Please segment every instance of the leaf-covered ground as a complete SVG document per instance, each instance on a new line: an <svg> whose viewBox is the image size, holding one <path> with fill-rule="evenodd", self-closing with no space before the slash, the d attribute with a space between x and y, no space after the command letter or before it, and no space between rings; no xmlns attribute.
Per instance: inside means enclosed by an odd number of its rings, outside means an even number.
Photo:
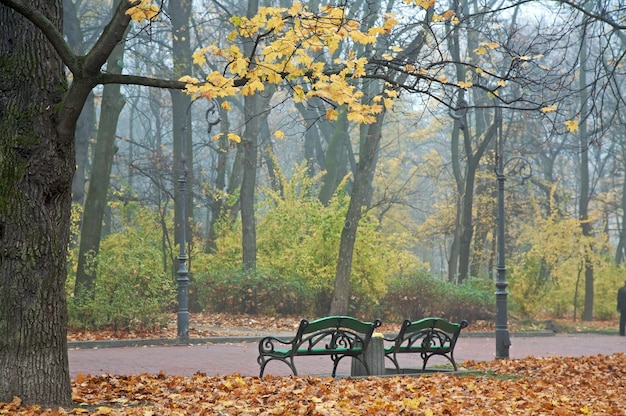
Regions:
<svg viewBox="0 0 626 416"><path fill-rule="evenodd" d="M362 379L302 377L242 377L238 375L211 377L201 374L190 377L142 374L126 376L105 375L96 377L79 375L73 384L74 408L49 410L21 405L19 399L7 404L0 404L0 415L56 415L79 414L110 415L418 415L626 415L626 355L620 353L607 356L568 358L528 358L521 360L500 360L488 362L467 362L463 364L465 370L475 370L462 375L440 373L420 376L372 377Z"/></svg>

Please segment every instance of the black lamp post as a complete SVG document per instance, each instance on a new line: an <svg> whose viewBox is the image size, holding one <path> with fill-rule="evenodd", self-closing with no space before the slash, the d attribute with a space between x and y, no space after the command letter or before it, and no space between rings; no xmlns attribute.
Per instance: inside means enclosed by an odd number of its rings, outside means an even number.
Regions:
<svg viewBox="0 0 626 416"><path fill-rule="evenodd" d="M516 173L522 178L522 182L532 176L532 167L526 158L519 156L512 157L505 162L503 155L502 116L501 108L496 109L496 120L498 129L496 139L496 166L495 170L497 181L498 196L497 217L497 250L498 254L496 267L497 273L496 290L495 294L496 298L496 325L495 329L496 345L496 359L502 359L509 358L509 348L511 345L510 336L508 328L508 296L506 276L505 255L505 202L504 193L506 177L504 172L508 165L512 163L511 173Z"/></svg>
<svg viewBox="0 0 626 416"><path fill-rule="evenodd" d="M178 258L179 262L179 267L177 273L178 301L178 307L177 322L178 326L177 337L179 343L187 343L189 339L189 275L186 264L187 260L186 251L186 194L186 187L187 169L184 155L181 159L181 174L178 180L179 185L180 211L180 223L179 236L180 250Z"/></svg>
<svg viewBox="0 0 626 416"><path fill-rule="evenodd" d="M186 192L187 170L184 147L181 148L181 173L178 180L179 188L180 220L179 239L180 249L178 258L179 264L177 275L178 304L177 319L177 335L178 343L187 344L189 340L189 273L187 267L186 242L187 217L186 214ZM205 116L208 126L208 133L210 134L212 127L218 124L221 120L217 103L213 99L210 103ZM187 111L190 111L191 103L190 105Z"/></svg>

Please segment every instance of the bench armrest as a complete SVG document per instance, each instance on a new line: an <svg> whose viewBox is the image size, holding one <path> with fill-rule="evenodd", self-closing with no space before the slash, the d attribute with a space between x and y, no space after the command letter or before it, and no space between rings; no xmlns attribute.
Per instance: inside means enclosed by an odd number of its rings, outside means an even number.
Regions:
<svg viewBox="0 0 626 416"><path fill-rule="evenodd" d="M263 354L272 353L278 348L283 346L287 348L292 348L296 339L296 338L286 341L273 336L266 336L259 341L259 353Z"/></svg>

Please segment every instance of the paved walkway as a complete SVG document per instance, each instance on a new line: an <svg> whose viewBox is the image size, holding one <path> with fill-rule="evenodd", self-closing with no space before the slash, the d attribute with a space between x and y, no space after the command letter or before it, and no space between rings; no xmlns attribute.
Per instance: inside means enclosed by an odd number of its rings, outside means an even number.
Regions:
<svg viewBox="0 0 626 416"><path fill-rule="evenodd" d="M151 346L77 349L69 348L70 373L73 379L79 373L95 375L106 374L128 374L149 373L156 374L162 371L170 375L191 375L199 371L210 375L223 375L237 373L241 375L258 375L259 369L256 359L258 352L256 342L220 342L234 339L221 339L208 344L184 346ZM529 356L585 356L601 354L626 353L626 338L615 335L564 335L542 336L517 336L513 334L511 339L512 343L509 353L511 359L522 358ZM495 359L495 338L491 336L468 336L459 338L455 351L455 357L458 364L468 360L484 361ZM332 371L332 363L328 357L296 357L296 366L300 375L325 375ZM287 366L279 362L271 362L266 369L266 374L279 375L287 375L291 374ZM414 354L406 354L400 365L404 367L418 367L418 357L410 357ZM350 370L350 359L344 359L338 369L338 374L348 374Z"/></svg>

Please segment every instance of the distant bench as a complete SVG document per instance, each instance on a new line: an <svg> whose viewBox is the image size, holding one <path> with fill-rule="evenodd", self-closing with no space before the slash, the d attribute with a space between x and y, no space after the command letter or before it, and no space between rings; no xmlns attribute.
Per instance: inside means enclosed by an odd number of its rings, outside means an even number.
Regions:
<svg viewBox="0 0 626 416"><path fill-rule="evenodd" d="M422 370L425 370L428 360L432 357L438 355L446 358L452 365L455 371L458 369L454 357L454 350L457 339L462 329L468 326L468 322L464 320L459 323L452 323L440 318L425 318L414 322L409 320L405 320L402 325L399 334L393 338L385 338L385 342L392 343L384 348L384 354L394 365L399 374L400 369L397 357L398 354L410 353L416 353L420 354L423 361Z"/></svg>
<svg viewBox="0 0 626 416"><path fill-rule="evenodd" d="M290 340L284 340L271 336L262 338L259 343L259 355L257 359L260 366L260 377L262 377L268 363L274 360L282 361L289 366L295 376L297 372L293 359L298 356L329 356L333 362L332 376L334 377L340 360L346 357L352 357L363 364L368 374L370 373L368 364L364 358L363 352L367 349L375 329L381 325L381 321L377 319L372 322L363 322L352 317L344 316L332 316L310 321L302 318L295 336Z"/></svg>

